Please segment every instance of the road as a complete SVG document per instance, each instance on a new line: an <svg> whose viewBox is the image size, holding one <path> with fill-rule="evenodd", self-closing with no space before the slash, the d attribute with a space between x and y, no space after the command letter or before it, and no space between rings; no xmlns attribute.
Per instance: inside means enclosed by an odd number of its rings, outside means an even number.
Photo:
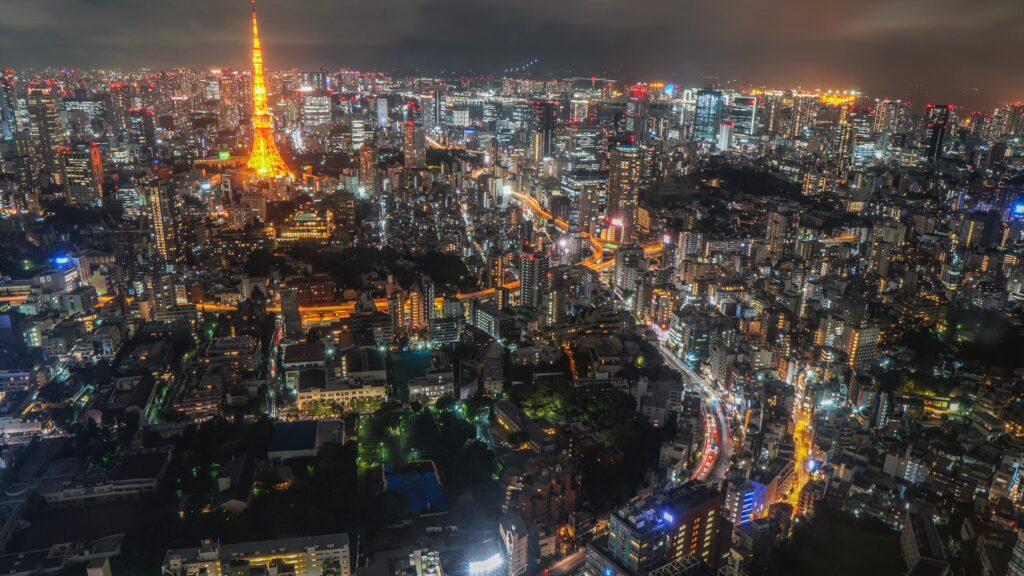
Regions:
<svg viewBox="0 0 1024 576"><path fill-rule="evenodd" d="M688 367L666 348L659 343L659 351L668 363L689 378L691 382L697 385L706 403L708 417L705 433L705 443L701 461L693 475L693 479L716 482L724 479L732 454L733 447L731 433L723 402L717 390L701 376ZM593 270L598 271L614 264L614 248L601 242L589 234L583 234L591 243L593 254L580 264ZM564 231L570 226L565 221L555 218L541 206L535 198L513 191L511 196L524 203L529 210L547 220L554 221L556 227ZM664 247L657 241L644 245L645 258L656 257Z"/></svg>
<svg viewBox="0 0 1024 576"><path fill-rule="evenodd" d="M544 571L545 576L556 576L574 574L582 565L585 558L585 548L574 552L566 556Z"/></svg>
<svg viewBox="0 0 1024 576"><path fill-rule="evenodd" d="M800 406L794 412L794 460L795 472L793 486L788 502L793 506L794 514L800 513L799 506L800 494L807 483L811 478L811 474L807 467L811 457L811 448L813 437L812 428L812 414L810 410Z"/></svg>
<svg viewBox="0 0 1024 576"><path fill-rule="evenodd" d="M580 233L591 244L592 255L578 264L598 272L614 265L614 244L603 242L589 233L584 232ZM552 221L559 230L566 231L570 228L566 221L556 218L542 207L536 198L516 192L512 192L511 197L522 202L533 213L548 221ZM658 256L664 248L660 240L644 244L645 258L653 258Z"/></svg>
<svg viewBox="0 0 1024 576"><path fill-rule="evenodd" d="M690 382L696 385L706 403L707 413L704 448L701 459L691 479L714 482L721 481L727 472L733 449L731 431L725 409L725 405L717 389L704 378L686 365L661 343L657 347L665 361L688 378Z"/></svg>

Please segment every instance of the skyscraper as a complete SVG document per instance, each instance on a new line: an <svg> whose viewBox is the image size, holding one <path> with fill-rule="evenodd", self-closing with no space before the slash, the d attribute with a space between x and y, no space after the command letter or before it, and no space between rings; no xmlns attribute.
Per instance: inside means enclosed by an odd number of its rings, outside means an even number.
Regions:
<svg viewBox="0 0 1024 576"><path fill-rule="evenodd" d="M765 243L768 252L773 256L777 257L784 253L785 248L789 240L790 228L792 224L791 217L789 213L776 210L768 214L766 222Z"/></svg>
<svg viewBox="0 0 1024 576"><path fill-rule="evenodd" d="M628 244L634 241L636 215L641 175L641 149L636 146L619 145L613 148L609 154L609 167L607 201L607 214L609 222L608 239L623 244Z"/></svg>
<svg viewBox="0 0 1024 576"><path fill-rule="evenodd" d="M948 125L941 122L932 123L925 129L923 137L923 142L925 150L925 157L927 161L932 162L938 161L942 157L943 143L947 134Z"/></svg>
<svg viewBox="0 0 1024 576"><path fill-rule="evenodd" d="M783 92L771 91L761 94L758 98L761 110L760 119L765 133L772 135L777 135L782 132L783 122Z"/></svg>
<svg viewBox="0 0 1024 576"><path fill-rule="evenodd" d="M220 98L218 102L218 121L221 126L237 126L241 119L240 110L241 92L238 87L242 80L237 74L227 73L222 73L218 80L219 86Z"/></svg>
<svg viewBox="0 0 1024 576"><path fill-rule="evenodd" d="M297 339L301 337L303 333L302 326L302 321L297 294L293 290L286 288L282 288L279 293L281 307L282 319L285 335L289 338Z"/></svg>
<svg viewBox="0 0 1024 576"><path fill-rule="evenodd" d="M423 294L415 285L410 291L409 295L410 327L414 330L418 331L427 327L427 319L425 309L425 302Z"/></svg>
<svg viewBox="0 0 1024 576"><path fill-rule="evenodd" d="M108 98L108 120L114 131L122 139L127 132L129 127L129 113L132 107L131 102L130 86L126 83L118 82L109 85Z"/></svg>
<svg viewBox="0 0 1024 576"><path fill-rule="evenodd" d="M886 99L878 102L874 119L873 132L881 134L897 134L905 132L908 125L910 114L910 105L907 101Z"/></svg>
<svg viewBox="0 0 1024 576"><path fill-rule="evenodd" d="M146 197L148 206L150 226L154 237L156 250L166 267L170 269L182 260L182 253L180 249L180 223L177 194L174 182L168 178L152 178L146 184Z"/></svg>
<svg viewBox="0 0 1024 576"><path fill-rule="evenodd" d="M526 574L530 566L529 545L529 532L520 514L516 512L499 516L499 532L503 546L503 550L508 568L507 572L508 576L521 576Z"/></svg>
<svg viewBox="0 0 1024 576"><path fill-rule="evenodd" d="M98 146L93 144L87 152L78 151L65 154L63 159L64 163L64 178L68 199L71 204L82 207L93 207L100 203L102 195L103 167L102 154Z"/></svg>
<svg viewBox="0 0 1024 576"><path fill-rule="evenodd" d="M330 126L331 122L331 96L326 91L314 90L310 90L302 93L302 127L304 133L309 134L325 133Z"/></svg>
<svg viewBox="0 0 1024 576"><path fill-rule="evenodd" d="M389 123L390 110L388 97L386 95L382 95L377 98L375 103L376 107L376 119L378 128L386 128Z"/></svg>
<svg viewBox="0 0 1024 576"><path fill-rule="evenodd" d="M756 134L758 118L757 109L757 97L752 95L734 96L730 109L730 119L733 125L732 132L738 136L753 136Z"/></svg>
<svg viewBox="0 0 1024 576"><path fill-rule="evenodd" d="M148 161L154 157L156 142L153 110L141 109L129 111L129 142L137 159L142 162Z"/></svg>
<svg viewBox="0 0 1024 576"><path fill-rule="evenodd" d="M19 128L15 111L15 85L13 79L3 74L0 74L0 139L6 140L10 140L15 132L17 132Z"/></svg>
<svg viewBox="0 0 1024 576"><path fill-rule="evenodd" d="M44 170L50 173L59 184L62 177L62 164L59 157L65 150L68 144L67 137L62 127L57 97L54 92L55 88L49 85L37 85L28 87L27 107L30 119L30 128L33 150L33 158L37 169Z"/></svg>
<svg viewBox="0 0 1024 576"><path fill-rule="evenodd" d="M613 280L613 287L621 294L630 293L634 291L638 280L643 270L644 256L644 249L638 245L622 246L615 255L615 264Z"/></svg>
<svg viewBox="0 0 1024 576"><path fill-rule="evenodd" d="M403 126L403 145L404 165L405 169L409 170L425 166L426 162L426 142L424 130L410 121Z"/></svg>
<svg viewBox="0 0 1024 576"><path fill-rule="evenodd" d="M534 100L531 104L533 112L533 117L536 148L534 152L534 157L540 159L553 156L554 146L554 131L559 102L550 100Z"/></svg>
<svg viewBox="0 0 1024 576"><path fill-rule="evenodd" d="M846 174L850 167L852 161L853 143L853 129L851 124L848 120L844 119L833 129L831 146L831 150L835 164L835 172L837 179L841 182L846 182Z"/></svg>
<svg viewBox="0 0 1024 576"><path fill-rule="evenodd" d="M994 112L990 123L989 138L993 140L1005 137L1018 137L1024 135L1024 103L1017 102L999 107ZM0 88L0 99L2 99L2 88ZM0 100L0 106L2 106L2 100Z"/></svg>
<svg viewBox="0 0 1024 576"><path fill-rule="evenodd" d="M362 193L372 199L377 199L380 195L380 178L377 166L377 153L376 146L371 142L366 142L359 148L359 184L362 189Z"/></svg>
<svg viewBox="0 0 1024 576"><path fill-rule="evenodd" d="M432 324L436 316L435 303L435 286L432 278L425 274L421 276L422 293L424 300L424 315L428 325Z"/></svg>
<svg viewBox="0 0 1024 576"><path fill-rule="evenodd" d="M601 170L601 160L604 144L604 132L599 126L591 124L581 124L577 123L567 127L569 148L568 153L571 163L571 168L574 173L593 173Z"/></svg>
<svg viewBox="0 0 1024 576"><path fill-rule="evenodd" d="M925 156L927 160L932 162L937 161L942 157L943 143L947 135L956 138L956 128L959 122L959 108L953 105L942 105L928 104L925 109L922 127L922 142L925 148Z"/></svg>
<svg viewBox="0 0 1024 576"><path fill-rule="evenodd" d="M793 102L789 137L795 139L805 136L805 132L813 127L816 117L818 109L819 95L811 93L798 93L793 95Z"/></svg>
<svg viewBox="0 0 1024 576"><path fill-rule="evenodd" d="M646 143L649 138L647 122L648 117L649 95L647 88L641 85L637 85L632 88L626 102L626 122L625 129L634 134L639 142Z"/></svg>
<svg viewBox="0 0 1024 576"><path fill-rule="evenodd" d="M322 69L317 71L305 71L302 75L302 88L308 88L313 91L320 92L324 92L328 90L328 77L326 72Z"/></svg>
<svg viewBox="0 0 1024 576"><path fill-rule="evenodd" d="M252 50L253 71L252 80L253 104L253 137L251 150L247 165L259 178L294 178L294 174L286 165L277 148L272 131L272 120L269 110L266 84L263 67L263 59L258 30L257 18L255 8L255 0L251 0L253 41Z"/></svg>
<svg viewBox="0 0 1024 576"><path fill-rule="evenodd" d="M714 142L718 135L718 127L724 117L724 102L723 95L720 91L711 89L702 89L697 93L693 134L694 139L710 142Z"/></svg>
<svg viewBox="0 0 1024 576"><path fill-rule="evenodd" d="M874 364L879 334L879 328L875 325L867 324L860 326L846 326L844 334L844 348L847 354L848 367L859 370Z"/></svg>
<svg viewBox="0 0 1024 576"><path fill-rule="evenodd" d="M542 253L529 253L523 255L520 262L521 300L523 306L537 310L541 310L549 289L549 260L547 255Z"/></svg>
<svg viewBox="0 0 1024 576"><path fill-rule="evenodd" d="M929 104L925 107L922 126L925 133L927 133L929 128L937 124L944 124L946 127L946 131L951 137L956 138L959 126L962 119L963 109L957 105L949 104Z"/></svg>
<svg viewBox="0 0 1024 576"><path fill-rule="evenodd" d="M607 192L607 181L601 174L594 174L575 173L563 178L562 189L564 193L574 201L567 220L572 225L576 225L583 232L592 233L601 220L600 207Z"/></svg>

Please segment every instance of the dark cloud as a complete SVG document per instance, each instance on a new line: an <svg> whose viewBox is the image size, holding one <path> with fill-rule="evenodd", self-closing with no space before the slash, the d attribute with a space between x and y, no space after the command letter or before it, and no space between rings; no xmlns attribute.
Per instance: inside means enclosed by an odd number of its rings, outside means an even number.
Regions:
<svg viewBox="0 0 1024 576"><path fill-rule="evenodd" d="M259 6L269 65L273 67L347 67L398 70L497 72L538 58L540 73L560 74L568 70L635 78L647 76L696 83L706 75L744 83L864 89L874 94L986 104L1024 97L1024 66L1017 52L1024 33L1024 1L1016 0L500 0L261 0ZM247 2L240 0L4 0L0 25L0 64L13 67L44 66L245 66L248 41Z"/></svg>

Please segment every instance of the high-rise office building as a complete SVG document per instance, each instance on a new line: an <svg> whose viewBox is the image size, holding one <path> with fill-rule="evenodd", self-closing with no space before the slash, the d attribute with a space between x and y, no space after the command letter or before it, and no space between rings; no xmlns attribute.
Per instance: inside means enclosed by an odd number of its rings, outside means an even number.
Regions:
<svg viewBox="0 0 1024 576"><path fill-rule="evenodd" d="M32 158L37 169L47 171L59 182L62 176L62 163L59 158L69 144L62 126L58 102L54 87L49 85L37 85L28 87L27 106L30 122L30 131L33 150Z"/></svg>
<svg viewBox="0 0 1024 576"><path fill-rule="evenodd" d="M710 89L702 89L697 94L693 130L694 139L710 142L714 142L718 136L718 128L724 117L724 98L721 91Z"/></svg>
<svg viewBox="0 0 1024 576"><path fill-rule="evenodd" d="M496 251L488 256L488 264L487 287L492 288L497 288L502 286L508 282L511 275L509 269L514 263L514 254L511 252L502 252Z"/></svg>
<svg viewBox="0 0 1024 576"><path fill-rule="evenodd" d="M865 140L870 139L874 131L875 117L874 111L870 109L858 108L850 108L847 118L852 128L854 137L859 140Z"/></svg>
<svg viewBox="0 0 1024 576"><path fill-rule="evenodd" d="M550 285L549 272L549 257L543 253L527 253L522 255L520 262L521 302L523 306L537 310L542 310L544 301L548 294Z"/></svg>
<svg viewBox="0 0 1024 576"><path fill-rule="evenodd" d="M331 95L324 91L311 91L302 93L302 127L304 132L309 133L325 133L331 124Z"/></svg>
<svg viewBox="0 0 1024 576"><path fill-rule="evenodd" d="M444 122L445 108L445 93L440 90L435 90L431 93L430 108L424 108L424 123L431 127L439 126Z"/></svg>
<svg viewBox="0 0 1024 576"><path fill-rule="evenodd" d="M127 133L129 126L129 113L132 108L131 103L130 85L126 83L113 83L109 85L108 98L108 104L107 108L108 120L114 131L118 136L122 137Z"/></svg>
<svg viewBox="0 0 1024 576"><path fill-rule="evenodd" d="M644 264L644 250L641 246L634 244L622 247L615 253L615 264L613 280L613 286L620 294L631 293L635 291L637 282L643 272Z"/></svg>
<svg viewBox="0 0 1024 576"><path fill-rule="evenodd" d="M177 192L174 181L168 178L152 178L145 185L150 227L154 238L156 251L160 256L165 266L170 269L181 261L183 256L180 245L181 223Z"/></svg>
<svg viewBox="0 0 1024 576"><path fill-rule="evenodd" d="M592 173L601 171L602 157L605 143L604 133L600 126L589 124L571 124L566 129L568 136L568 148L567 152L570 160L572 173Z"/></svg>
<svg viewBox="0 0 1024 576"><path fill-rule="evenodd" d="M875 360L879 335L879 329L877 325L870 325L855 326L847 325L844 334L844 348L847 355L847 360L849 368L861 369L872 365Z"/></svg>
<svg viewBox="0 0 1024 576"><path fill-rule="evenodd" d="M237 74L227 72L223 72L218 79L219 85L220 98L217 105L219 125L232 127L238 125L241 121L241 92L239 88L240 78ZM144 108L153 109L145 105Z"/></svg>
<svg viewBox="0 0 1024 576"><path fill-rule="evenodd" d="M765 133L774 136L780 134L783 130L783 115L784 93L777 91L769 91L761 94L758 98L760 106L760 121Z"/></svg>
<svg viewBox="0 0 1024 576"><path fill-rule="evenodd" d="M323 70L316 71L306 71L302 73L301 88L319 92L325 92L329 89L328 80L328 74Z"/></svg>
<svg viewBox="0 0 1024 576"><path fill-rule="evenodd" d="M410 291L409 295L410 325L411 329L417 331L422 330L428 326L426 311L426 305L423 293L415 286Z"/></svg>
<svg viewBox="0 0 1024 576"><path fill-rule="evenodd" d="M935 104L928 104L925 108L922 125L921 140L924 146L926 159L931 162L941 159L943 152L943 144L947 136L956 138L960 117L961 109L955 105Z"/></svg>
<svg viewBox="0 0 1024 576"><path fill-rule="evenodd" d="M534 155L535 159L541 159L553 156L554 148L554 134L559 105L558 101L548 100L534 100L531 104L533 115L533 124L535 136L535 144Z"/></svg>
<svg viewBox="0 0 1024 576"><path fill-rule="evenodd" d="M794 139L806 136L808 131L814 127L819 107L819 95L811 93L795 93L793 99L789 138Z"/></svg>
<svg viewBox="0 0 1024 576"><path fill-rule="evenodd" d="M948 135L953 138L957 138L957 130L962 120L963 111L962 107L951 104L929 104L925 106L922 122L922 130L926 133L931 126L938 124L942 124L946 126Z"/></svg>
<svg viewBox="0 0 1024 576"><path fill-rule="evenodd" d="M741 96L735 96L732 100L729 116L733 126L732 129L733 134L737 136L753 136L757 133L758 121L757 97L752 95L743 95Z"/></svg>
<svg viewBox="0 0 1024 576"><path fill-rule="evenodd" d="M991 141L1009 137L1017 137L1024 136L1024 103L1019 103L1008 104L1000 107L995 110L991 119L988 138ZM2 94L2 88L0 88L0 94ZM0 106L2 106L2 101L0 101Z"/></svg>
<svg viewBox="0 0 1024 576"><path fill-rule="evenodd" d="M376 108L377 128L384 128L389 125L390 117L390 110L388 97L385 94L377 97L375 104Z"/></svg>
<svg viewBox="0 0 1024 576"><path fill-rule="evenodd" d="M129 139L134 155L139 161L144 162L154 158L156 145L154 115L153 110L139 109L129 111Z"/></svg>
<svg viewBox="0 0 1024 576"><path fill-rule="evenodd" d="M563 178L562 191L573 201L567 221L572 225L576 225L582 231L592 234L600 222L601 217L600 209L607 192L607 179L599 174L574 173Z"/></svg>
<svg viewBox="0 0 1024 576"><path fill-rule="evenodd" d="M649 134L648 128L649 94L645 86L638 86L632 88L627 98L626 105L625 130L633 133L639 142L644 143L648 142Z"/></svg>
<svg viewBox="0 0 1024 576"><path fill-rule="evenodd" d="M728 150L732 145L732 141L734 126L731 121L723 121L719 126L717 139L716 142L716 148L721 151Z"/></svg>
<svg viewBox="0 0 1024 576"><path fill-rule="evenodd" d="M418 98L418 105L416 121L423 126L425 130L429 130L439 125L437 121L438 116L437 105L433 93L427 93L425 94L420 94Z"/></svg>
<svg viewBox="0 0 1024 576"><path fill-rule="evenodd" d="M367 120L360 114L354 112L349 119L349 140L352 151L359 150L365 141L372 136L372 131L367 129Z"/></svg>
<svg viewBox="0 0 1024 576"><path fill-rule="evenodd" d="M404 169L409 170L422 167L426 165L426 142L425 135L422 128L411 122L407 122L403 127L403 141Z"/></svg>
<svg viewBox="0 0 1024 576"><path fill-rule="evenodd" d="M874 118L873 132L880 134L898 134L906 132L909 126L910 114L910 103L902 100L890 100L887 99L877 102Z"/></svg>
<svg viewBox="0 0 1024 576"><path fill-rule="evenodd" d="M425 305L424 314L427 324L432 324L436 316L435 302L436 292L435 285L432 279L429 275L425 274L421 276L421 282L422 292Z"/></svg>
<svg viewBox="0 0 1024 576"><path fill-rule="evenodd" d="M69 202L73 205L84 207L93 207L98 205L102 196L103 168L102 151L94 144L86 151L78 151L65 154L63 158L64 166L64 180Z"/></svg>
<svg viewBox="0 0 1024 576"><path fill-rule="evenodd" d="M507 570L507 576L522 576L528 573L530 565L529 543L530 535L521 515L517 512L501 515L498 521L499 533L501 537Z"/></svg>
<svg viewBox="0 0 1024 576"><path fill-rule="evenodd" d="M372 199L376 199L380 196L381 190L380 176L377 164L377 150L375 145L371 142L366 142L359 148L359 185L363 194Z"/></svg>
<svg viewBox="0 0 1024 576"><path fill-rule="evenodd" d="M20 128L17 120L16 111L16 104L15 84L13 78L7 76L6 74L0 73L0 139L6 140L10 140L15 132L19 131Z"/></svg>
<svg viewBox="0 0 1024 576"><path fill-rule="evenodd" d="M926 160L930 162L935 162L941 159L943 151L943 143L947 135L948 125L940 122L929 124L923 134L923 140Z"/></svg>
<svg viewBox="0 0 1024 576"><path fill-rule="evenodd" d="M776 256L783 254L789 240L790 229L793 222L789 213L774 211L767 215L765 238L766 248L771 255Z"/></svg>
<svg viewBox="0 0 1024 576"><path fill-rule="evenodd" d="M832 141L830 144L831 153L834 160L835 174L839 182L845 182L847 172L851 165L852 161L854 137L853 132L853 127L849 121L843 120L833 129L832 136Z"/></svg>
<svg viewBox="0 0 1024 576"><path fill-rule="evenodd" d="M607 194L608 240L623 244L632 243L635 237L635 222L642 171L641 147L635 146L621 145L610 149L608 162L609 168Z"/></svg>

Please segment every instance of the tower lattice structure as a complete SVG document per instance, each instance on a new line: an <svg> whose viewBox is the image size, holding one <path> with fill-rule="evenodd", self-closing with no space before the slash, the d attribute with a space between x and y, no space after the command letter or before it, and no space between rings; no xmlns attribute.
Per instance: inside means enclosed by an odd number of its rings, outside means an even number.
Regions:
<svg viewBox="0 0 1024 576"><path fill-rule="evenodd" d="M251 0L253 39L252 51L253 73L252 77L253 107L252 121L254 130L251 150L247 165L258 177L265 178L294 178L294 174L285 163L274 141L272 130L272 119L268 109L266 82L263 67L263 59L255 7L255 0Z"/></svg>

